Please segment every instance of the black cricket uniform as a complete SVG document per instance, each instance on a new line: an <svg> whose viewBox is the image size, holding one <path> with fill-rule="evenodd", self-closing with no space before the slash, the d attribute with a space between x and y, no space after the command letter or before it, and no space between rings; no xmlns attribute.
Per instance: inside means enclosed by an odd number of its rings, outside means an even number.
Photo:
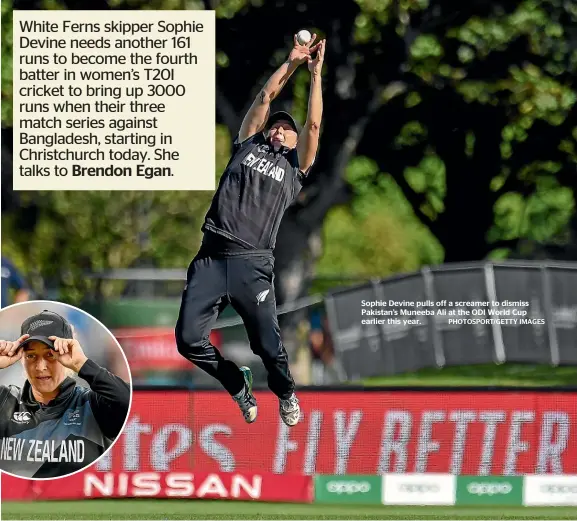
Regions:
<svg viewBox="0 0 577 521"><path fill-rule="evenodd" d="M30 383L26 381L22 389L15 386L0 386L0 469L21 477L40 478L51 478L66 475L88 466L102 455L120 433L129 410L130 389L128 384L89 359L85 362L78 375L89 384L90 389L80 386L73 378L67 377L60 386L60 394L45 406L35 400Z"/></svg>
<svg viewBox="0 0 577 521"><path fill-rule="evenodd" d="M200 368L219 380L232 396L242 390L244 383L242 374L234 363L224 359L220 353L209 341L209 334L218 316L229 303L244 321L251 348L261 358L268 373L268 383L272 392L282 399L290 398L294 390L294 381L289 369L287 353L282 343L276 312L274 288L274 261L273 252L279 227L285 210L293 203L301 188L303 174L300 169L296 150L282 147L276 152L262 133L258 133L241 143L235 140L233 154L223 174L202 228L204 237L200 250L188 268L187 279L175 332L179 352Z"/></svg>

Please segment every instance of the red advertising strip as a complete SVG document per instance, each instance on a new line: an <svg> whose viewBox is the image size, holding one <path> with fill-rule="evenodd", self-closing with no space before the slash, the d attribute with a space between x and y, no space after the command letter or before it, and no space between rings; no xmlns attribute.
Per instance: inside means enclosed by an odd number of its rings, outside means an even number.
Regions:
<svg viewBox="0 0 577 521"><path fill-rule="evenodd" d="M418 392L412 391L390 392L303 392L299 394L304 415L303 422L292 428L285 427L278 415L278 400L268 391L257 392L259 415L255 424L246 425L234 401L225 392L187 392L136 391L134 396L131 414L123 433L111 451L93 467L94 472L181 472L250 473L306 475L323 474L368 474L429 472L468 475L577 474L577 393L547 392Z"/></svg>
<svg viewBox="0 0 577 521"><path fill-rule="evenodd" d="M472 475L495 475L561 473L577 473L577 395L568 393L462 392L324 392L299 394L305 421L290 430L278 418L278 402L268 392L258 393L259 415L256 424L246 425L229 397L219 393L200 393L195 395L191 428L199 442L194 449L193 466L198 470L266 470L274 473L327 474L379 474L393 472L427 472Z"/></svg>
<svg viewBox="0 0 577 521"><path fill-rule="evenodd" d="M137 373L147 370L176 370L188 368L190 364L177 351L173 329L149 328L125 328L112 331L129 359L132 372Z"/></svg>
<svg viewBox="0 0 577 521"><path fill-rule="evenodd" d="M218 499L243 500L257 500L275 502L292 502L309 503L313 501L314 494L312 477L304 476L244 473L166 472L97 472L87 471L57 480L31 481L2 475L3 500L32 500L41 498L43 500L61 500L87 498L110 498L133 497Z"/></svg>
<svg viewBox="0 0 577 521"><path fill-rule="evenodd" d="M174 328L144 328L117 328L113 332L126 354L133 374L137 374L143 371L194 370L194 366L190 362L180 355L176 347ZM217 347L221 344L219 331L213 331L210 335L210 342Z"/></svg>

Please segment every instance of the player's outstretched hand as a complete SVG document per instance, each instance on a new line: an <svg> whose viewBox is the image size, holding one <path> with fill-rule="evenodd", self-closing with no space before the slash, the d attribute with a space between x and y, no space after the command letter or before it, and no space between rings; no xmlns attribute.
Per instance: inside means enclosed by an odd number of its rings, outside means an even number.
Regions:
<svg viewBox="0 0 577 521"><path fill-rule="evenodd" d="M84 353L80 344L76 339L64 339L53 336L48 338L54 342L54 351L56 359L65 367L78 373L87 360L87 358Z"/></svg>
<svg viewBox="0 0 577 521"><path fill-rule="evenodd" d="M316 34L313 34L309 42L305 44L300 44L297 39L297 35L295 33L294 38L294 43L293 48L289 56L289 61L297 65L300 65L306 62L310 56L311 52L314 52L318 47L318 45L313 46L315 40L317 36Z"/></svg>
<svg viewBox="0 0 577 521"><path fill-rule="evenodd" d="M314 50L318 50L314 60L310 54L307 59L308 63L308 68L310 72L316 74L320 75L323 66L325 49L326 40L321 40L314 48Z"/></svg>
<svg viewBox="0 0 577 521"><path fill-rule="evenodd" d="M0 340L0 369L6 368L12 365L22 358L23 349L19 349L20 344L31 336L27 334L22 336L15 341L10 341Z"/></svg>

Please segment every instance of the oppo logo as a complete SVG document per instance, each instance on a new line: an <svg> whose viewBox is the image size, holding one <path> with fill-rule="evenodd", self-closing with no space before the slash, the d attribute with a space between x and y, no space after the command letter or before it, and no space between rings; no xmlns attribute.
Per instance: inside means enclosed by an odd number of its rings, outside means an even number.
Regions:
<svg viewBox="0 0 577 521"><path fill-rule="evenodd" d="M541 492L551 494L577 494L577 485L542 485L540 488Z"/></svg>
<svg viewBox="0 0 577 521"><path fill-rule="evenodd" d="M413 484L407 483L399 485L399 491L403 492L412 493L419 493L419 494L432 492L433 493L439 492L440 488L438 485L426 483L415 483Z"/></svg>
<svg viewBox="0 0 577 521"><path fill-rule="evenodd" d="M513 489L512 485L507 482L486 483L482 483L472 482L467 487L467 491L471 494L480 496L485 495L506 495L510 493Z"/></svg>
<svg viewBox="0 0 577 521"><path fill-rule="evenodd" d="M327 491L332 493L341 494L346 494L367 493L371 490L371 486L369 482L345 481L331 481L327 483Z"/></svg>

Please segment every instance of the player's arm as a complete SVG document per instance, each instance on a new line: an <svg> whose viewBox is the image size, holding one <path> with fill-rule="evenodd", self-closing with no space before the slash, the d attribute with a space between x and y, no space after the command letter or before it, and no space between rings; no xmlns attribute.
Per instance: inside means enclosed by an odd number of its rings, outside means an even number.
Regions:
<svg viewBox="0 0 577 521"><path fill-rule="evenodd" d="M9 367L17 362L22 358L23 352L19 345L31 336L27 334L23 335L15 341L10 341L0 340L0 369L3 369Z"/></svg>
<svg viewBox="0 0 577 521"><path fill-rule="evenodd" d="M49 339L54 342L54 355L63 366L76 372L78 376L87 382L90 387L90 403L93 414L102 432L109 438L115 438L121 430L129 410L130 402L130 386L119 377L111 373L86 356L80 344L77 339L65 339L50 335Z"/></svg>
<svg viewBox="0 0 577 521"><path fill-rule="evenodd" d="M6 386L2 385L0 385L0 411L4 411L4 404L6 400L10 393L10 389ZM1 417L0 420L1 422Z"/></svg>
<svg viewBox="0 0 577 521"><path fill-rule="evenodd" d="M311 46L315 39L315 34L308 43L301 46L294 35L294 46L286 61L274 72L259 92L245 116L240 129L238 138L238 142L241 143L258 132L262 131L267 121L270 110L270 104L279 94L299 65L305 62L310 55L311 50Z"/></svg>
<svg viewBox="0 0 577 521"><path fill-rule="evenodd" d="M6 386L0 385L0 437L5 437L6 433L5 432L10 422L11 417L13 409L8 406L7 402L10 395L10 389ZM16 399L14 403L18 403Z"/></svg>
<svg viewBox="0 0 577 521"><path fill-rule="evenodd" d="M78 373L78 376L87 382L91 388L90 401L93 414L103 433L110 438L115 438L120 433L129 410L130 402L130 386L123 380L88 358Z"/></svg>
<svg viewBox="0 0 577 521"><path fill-rule="evenodd" d="M321 75L324 58L325 46L325 39L318 44L317 54L314 60L309 56L308 61L308 66L311 73L311 79L308 106L307 119L298 139L297 150L300 170L306 174L311 167L315 159L318 148L323 108L322 91Z"/></svg>

